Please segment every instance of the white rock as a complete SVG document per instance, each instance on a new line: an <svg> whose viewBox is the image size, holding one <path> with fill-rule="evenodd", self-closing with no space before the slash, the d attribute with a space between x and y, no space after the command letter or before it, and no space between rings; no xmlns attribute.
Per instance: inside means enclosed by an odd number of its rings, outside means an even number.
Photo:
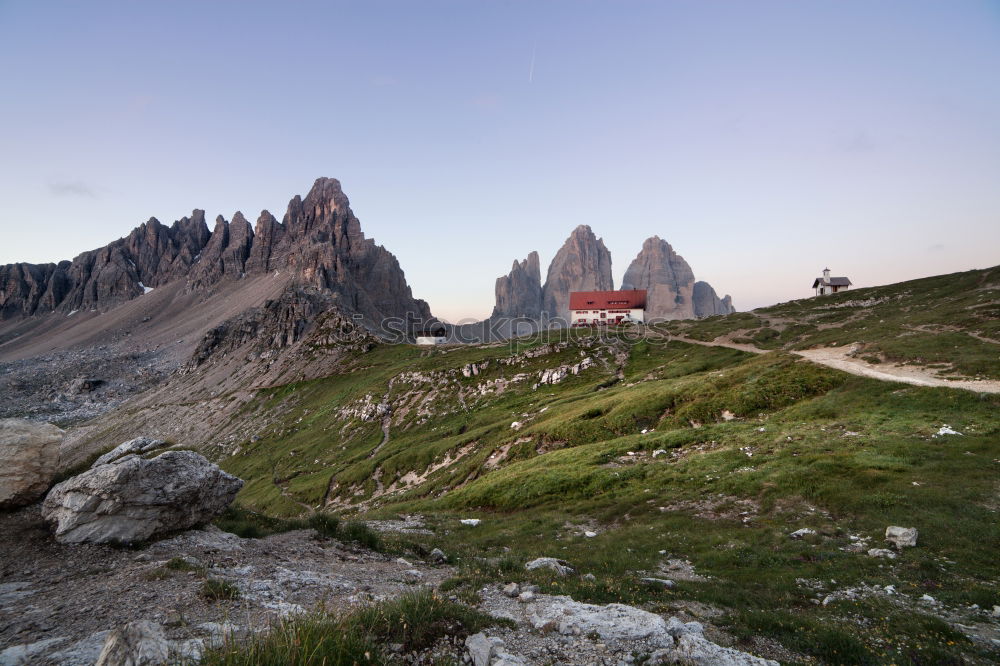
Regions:
<svg viewBox="0 0 1000 666"><path fill-rule="evenodd" d="M665 455L668 451L661 449L657 449L652 452L652 457L655 458L661 455Z"/></svg>
<svg viewBox="0 0 1000 666"><path fill-rule="evenodd" d="M937 602L933 597L927 594L925 594L920 597L920 601L931 604L936 604Z"/></svg>
<svg viewBox="0 0 1000 666"><path fill-rule="evenodd" d="M588 635L595 632L602 640L647 640L657 645L670 645L673 641L667 631L667 623L661 616L634 607L621 604L595 605L576 602L567 596L545 597L544 602L536 602L530 608L527 619L536 630L557 629L562 635Z"/></svg>
<svg viewBox="0 0 1000 666"><path fill-rule="evenodd" d="M938 437L950 435L958 435L960 436L964 434L951 428L949 425L945 424L940 428L936 434L932 435L932 437Z"/></svg>
<svg viewBox="0 0 1000 666"><path fill-rule="evenodd" d="M481 632L470 636L466 639L465 645L474 666L490 666L490 662L494 649L494 642Z"/></svg>
<svg viewBox="0 0 1000 666"><path fill-rule="evenodd" d="M520 429L522 427L522 423L519 421L515 421L511 423L510 428L516 430Z"/></svg>
<svg viewBox="0 0 1000 666"><path fill-rule="evenodd" d="M502 591L504 595L508 597L513 598L517 597L521 593L520 586L516 583L513 582L508 584L504 587Z"/></svg>
<svg viewBox="0 0 1000 666"><path fill-rule="evenodd" d="M58 637L56 638L46 639L27 644L15 645L0 651L0 666L17 666L30 664L36 661L46 653L51 648L68 640L64 637Z"/></svg>
<svg viewBox="0 0 1000 666"><path fill-rule="evenodd" d="M93 466L105 464L112 462L129 454L141 454L159 448L166 446L166 442L147 437L139 437L123 443L101 456L94 462Z"/></svg>
<svg viewBox="0 0 1000 666"><path fill-rule="evenodd" d="M697 633L686 633L678 638L676 646L670 649L655 651L648 662L651 666L677 663L710 666L779 666L778 662L757 657L735 649L723 647L709 641Z"/></svg>
<svg viewBox="0 0 1000 666"><path fill-rule="evenodd" d="M527 663L522 657L505 652L500 651L496 652L490 666L521 666Z"/></svg>
<svg viewBox="0 0 1000 666"><path fill-rule="evenodd" d="M910 528L895 526L890 526L886 528L885 539L898 549L905 547L914 547L917 543L918 532L916 528Z"/></svg>
<svg viewBox="0 0 1000 666"><path fill-rule="evenodd" d="M597 536L597 533L592 531L584 531L584 536L588 538L593 538Z"/></svg>
<svg viewBox="0 0 1000 666"><path fill-rule="evenodd" d="M525 570L534 570L544 568L551 569L561 576L565 576L574 572L573 567L566 561L550 557L541 557L526 563Z"/></svg>
<svg viewBox="0 0 1000 666"><path fill-rule="evenodd" d="M170 646L160 626L144 620L129 623L112 631L106 641L95 666L152 666L166 663L170 656Z"/></svg>
<svg viewBox="0 0 1000 666"><path fill-rule="evenodd" d="M992 616L995 617L1000 618L1000 605L994 605L992 609Z"/></svg>
<svg viewBox="0 0 1000 666"><path fill-rule="evenodd" d="M881 558L896 559L896 554L893 550L875 548L876 549L869 549L867 552L868 556L877 558Z"/></svg>
<svg viewBox="0 0 1000 666"><path fill-rule="evenodd" d="M793 532L789 536L794 539L800 539L806 536L816 534L816 531L810 528L802 528Z"/></svg>
<svg viewBox="0 0 1000 666"><path fill-rule="evenodd" d="M471 526L477 526L481 523L481 519L461 519L459 522L464 525Z"/></svg>
<svg viewBox="0 0 1000 666"><path fill-rule="evenodd" d="M525 590L518 595L518 600L522 603L526 603L530 602L534 600L536 596L534 592L530 590Z"/></svg>
<svg viewBox="0 0 1000 666"><path fill-rule="evenodd" d="M111 633L108 629L91 634L67 647L45 655L50 662L64 666L93 666L100 655L107 638ZM3 664L2 658L0 664Z"/></svg>
<svg viewBox="0 0 1000 666"><path fill-rule="evenodd" d="M644 583L651 585L658 586L668 589L672 589L676 586L674 580L651 577L646 577L639 580Z"/></svg>
<svg viewBox="0 0 1000 666"><path fill-rule="evenodd" d="M439 564L447 562L447 556L443 551L438 548L434 548L429 555L429 559L431 562Z"/></svg>
<svg viewBox="0 0 1000 666"><path fill-rule="evenodd" d="M149 460L130 454L110 464L100 465L57 485L48 493L42 506L42 517L56 526L55 538L63 543L106 542L132 543L142 541L156 535L189 528L212 519L229 505L243 484L241 480L223 471L200 455L190 451L169 451Z"/></svg>
<svg viewBox="0 0 1000 666"><path fill-rule="evenodd" d="M65 432L52 424L40 424L22 419L1 419L0 424L0 508L8 508L29 504L43 496L57 473L59 464L59 449Z"/></svg>

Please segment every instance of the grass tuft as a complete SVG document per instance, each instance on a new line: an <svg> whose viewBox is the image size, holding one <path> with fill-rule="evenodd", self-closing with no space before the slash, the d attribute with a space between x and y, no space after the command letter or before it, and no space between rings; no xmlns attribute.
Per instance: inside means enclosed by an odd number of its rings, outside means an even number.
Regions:
<svg viewBox="0 0 1000 666"><path fill-rule="evenodd" d="M403 653L424 650L442 638L449 637L458 641L489 626L505 622L481 613L466 606L445 600L427 590L406 595L398 599L365 607L342 616L332 615L321 611L284 620L269 631L236 645L229 645L208 651L201 662L207 666L234 666L266 664L300 666L347 666L357 664L386 664L392 662L392 655L388 651L388 644L401 644Z"/></svg>

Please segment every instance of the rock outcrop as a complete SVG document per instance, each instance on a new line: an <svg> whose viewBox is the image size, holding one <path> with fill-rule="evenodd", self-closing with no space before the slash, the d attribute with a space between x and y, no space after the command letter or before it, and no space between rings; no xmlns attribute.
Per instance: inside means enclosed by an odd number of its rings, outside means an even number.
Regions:
<svg viewBox="0 0 1000 666"><path fill-rule="evenodd" d="M569 295L571 291L613 290L613 281L611 271L611 256L602 239L597 238L589 226L579 225L570 235L549 266L547 277L543 290L543 310L551 318L560 317L568 322L569 316Z"/></svg>
<svg viewBox="0 0 1000 666"><path fill-rule="evenodd" d="M106 640L95 666L157 666L167 663L170 656L170 645L160 626L149 621L142 620L132 622L111 631Z"/></svg>
<svg viewBox="0 0 1000 666"><path fill-rule="evenodd" d="M710 664L730 666L777 666L777 662L761 658L738 650L717 645L704 637L704 627L698 622L683 622L676 617L665 619L660 615L628 605L615 603L600 605L577 602L567 596L540 595L524 607L523 615L532 628L543 635L557 633L563 636L597 636L611 651L628 644L634 649L653 649L645 664Z"/></svg>
<svg viewBox="0 0 1000 666"><path fill-rule="evenodd" d="M655 236L645 240L642 248L625 273L621 289L643 289L647 291L646 321L660 319L683 319L733 313L731 298L719 299L713 288L707 282L696 282L690 265L663 239Z"/></svg>
<svg viewBox="0 0 1000 666"><path fill-rule="evenodd" d="M498 317L539 319L542 311L542 288L538 253L533 251L521 262L514 261L511 272L506 276L497 278L495 287L496 303L492 316Z"/></svg>
<svg viewBox="0 0 1000 666"><path fill-rule="evenodd" d="M328 347L351 344L363 350L375 344L375 339L365 328L339 311L337 296L316 287L293 286L285 290L279 298L268 300L262 306L249 309L211 329L204 335L185 368L187 372L202 365L211 358L219 359L239 350L244 361L283 349L305 339L314 345Z"/></svg>
<svg viewBox="0 0 1000 666"><path fill-rule="evenodd" d="M22 419L2 419L0 423L0 508L9 508L29 504L44 495L58 470L60 445L65 432L52 424L40 424Z"/></svg>
<svg viewBox="0 0 1000 666"><path fill-rule="evenodd" d="M22 317L54 311L66 312L82 309L106 309L142 295L148 290L183 278L191 290L208 289L222 281L275 272L292 271L297 282L330 290L342 296L337 305L347 312L360 314L372 326L389 317L425 321L431 318L426 302L414 299L396 258L363 234L337 179L319 178L305 198L294 196L281 223L263 210L254 230L239 211L228 224L220 215L210 233L201 209L167 227L153 217L122 239L58 264L15 264L0 266L0 318Z"/></svg>
<svg viewBox="0 0 1000 666"><path fill-rule="evenodd" d="M42 504L42 516L55 526L56 539L64 543L137 543L154 536L192 527L210 520L227 508L244 483L223 471L200 455L190 451L168 451L148 460L132 453L107 464L100 464L53 487Z"/></svg>
<svg viewBox="0 0 1000 666"><path fill-rule="evenodd" d="M735 310L732 305L732 299L728 294L724 298L720 299L714 289L707 282L701 281L696 281L693 286L692 301L694 316L698 318L719 315L732 314Z"/></svg>
<svg viewBox="0 0 1000 666"><path fill-rule="evenodd" d="M886 528L885 539L894 547L899 550L905 547L913 547L917 545L918 529L910 527L890 526Z"/></svg>
<svg viewBox="0 0 1000 666"><path fill-rule="evenodd" d="M142 454L167 446L166 442L148 437L139 437L123 443L106 453L97 458L92 467L111 463L129 454Z"/></svg>
<svg viewBox="0 0 1000 666"><path fill-rule="evenodd" d="M216 218L216 224L208 242L202 251L200 259L192 270L189 282L192 288L208 287L227 278L238 279L244 276L246 264L253 244L254 233L250 224L238 210L234 215L231 223L226 221L221 215Z"/></svg>

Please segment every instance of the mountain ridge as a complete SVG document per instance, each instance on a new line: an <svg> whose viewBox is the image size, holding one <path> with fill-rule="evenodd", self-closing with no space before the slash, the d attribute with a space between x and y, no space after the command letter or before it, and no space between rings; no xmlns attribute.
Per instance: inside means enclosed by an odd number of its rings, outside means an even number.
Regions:
<svg viewBox="0 0 1000 666"><path fill-rule="evenodd" d="M0 266L0 320L48 313L90 309L105 311L173 281L184 278L187 290L208 291L223 282L290 268L305 283L340 293L342 307L373 322L389 317L431 319L427 303L415 298L394 255L364 235L338 179L318 178L305 198L293 196L281 223L267 210L262 211L253 229L239 210L230 223L218 215L213 232L205 223L205 211L197 209L168 227L153 217L123 237L69 260L44 264L17 263Z"/></svg>

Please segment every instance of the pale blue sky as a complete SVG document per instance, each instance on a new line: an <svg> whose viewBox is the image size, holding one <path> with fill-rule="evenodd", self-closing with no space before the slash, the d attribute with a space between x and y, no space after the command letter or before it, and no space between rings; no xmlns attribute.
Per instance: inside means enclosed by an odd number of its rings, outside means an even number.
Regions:
<svg viewBox="0 0 1000 666"><path fill-rule="evenodd" d="M238 209L253 221L263 207L281 217L288 200L322 175L340 178L366 233L397 255L415 294L445 318L482 317L492 309L494 279L533 249L546 265L574 225L589 223L613 252L616 283L646 237L659 234L690 262L696 274L744 309L808 295L811 279L826 265L862 286L1000 263L1000 3L983 1L573 2L60 2L0 0L0 262L58 260L109 242L154 215L167 224L198 207L228 218Z"/></svg>

